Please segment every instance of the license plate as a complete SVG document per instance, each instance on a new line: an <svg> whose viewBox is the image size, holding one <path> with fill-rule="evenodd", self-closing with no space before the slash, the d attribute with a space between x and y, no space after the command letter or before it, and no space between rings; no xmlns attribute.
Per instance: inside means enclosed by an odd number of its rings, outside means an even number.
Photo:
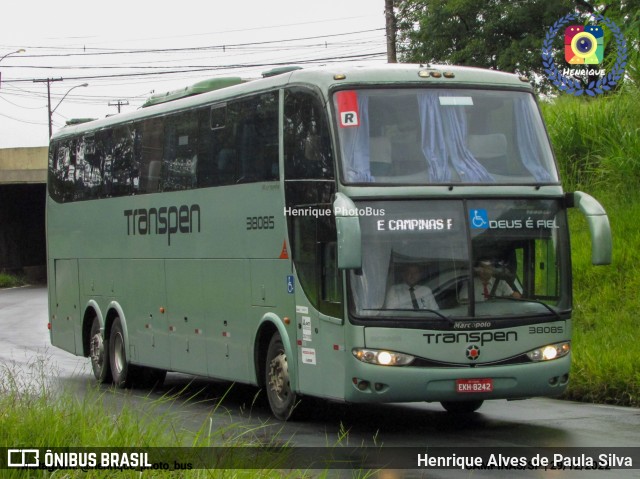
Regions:
<svg viewBox="0 0 640 479"><path fill-rule="evenodd" d="M493 392L493 380L490 378L485 378L483 379L460 379L456 380L456 393L484 393Z"/></svg>

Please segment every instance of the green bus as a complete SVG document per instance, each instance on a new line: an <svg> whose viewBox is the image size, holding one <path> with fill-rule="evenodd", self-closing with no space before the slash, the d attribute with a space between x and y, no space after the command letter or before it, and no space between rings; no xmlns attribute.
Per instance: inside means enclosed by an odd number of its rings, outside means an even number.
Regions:
<svg viewBox="0 0 640 479"><path fill-rule="evenodd" d="M565 193L530 82L513 74L471 68L406 64L367 66L345 64L308 68L281 68L258 79L222 78L154 97L139 110L64 128L53 136L50 145L47 214L50 333L52 345L90 359L96 380L126 387L156 384L171 371L256 385L265 389L274 416L288 420L301 396L310 396L351 403L438 401L450 412L473 412L486 400L559 395L567 386L570 371L572 291L567 209L576 206L586 215L592 238L593 264L611 262L611 234L606 213L597 201L583 192Z"/></svg>

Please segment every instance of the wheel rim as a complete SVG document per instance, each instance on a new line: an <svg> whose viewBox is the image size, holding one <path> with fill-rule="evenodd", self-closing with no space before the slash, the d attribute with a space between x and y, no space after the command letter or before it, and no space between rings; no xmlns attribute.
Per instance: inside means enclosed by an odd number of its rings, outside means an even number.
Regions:
<svg viewBox="0 0 640 479"><path fill-rule="evenodd" d="M94 369L101 370L104 364L104 345L101 333L97 333L91 338L90 347L90 356Z"/></svg>
<svg viewBox="0 0 640 479"><path fill-rule="evenodd" d="M272 397L282 404L286 404L291 394L288 370L288 365L286 355L282 352L271 360L269 367L269 388Z"/></svg>

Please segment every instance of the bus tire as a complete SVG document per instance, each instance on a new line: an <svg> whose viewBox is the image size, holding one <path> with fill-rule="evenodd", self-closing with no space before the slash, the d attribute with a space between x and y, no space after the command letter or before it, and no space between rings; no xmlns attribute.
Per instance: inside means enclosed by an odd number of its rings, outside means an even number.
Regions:
<svg viewBox="0 0 640 479"><path fill-rule="evenodd" d="M100 330L100 322L98 317L94 317L91 326L89 340L89 355L94 376L101 383L106 383L111 381L111 372L109 354L109 341L104 338Z"/></svg>
<svg viewBox="0 0 640 479"><path fill-rule="evenodd" d="M123 331L120 318L116 316L113 322L109 339L109 357L112 377L115 385L120 388L129 388L132 384L132 369L127 359L126 352L126 348Z"/></svg>
<svg viewBox="0 0 640 479"><path fill-rule="evenodd" d="M277 419L285 421L291 417L296 401L296 394L291 388L288 367L288 360L280 334L275 332L270 341L266 356L265 381L267 396L272 413Z"/></svg>
<svg viewBox="0 0 640 479"><path fill-rule="evenodd" d="M442 401L441 404L446 411L453 414L467 414L472 413L478 410L482 405L484 401L482 400L476 400L474 401Z"/></svg>

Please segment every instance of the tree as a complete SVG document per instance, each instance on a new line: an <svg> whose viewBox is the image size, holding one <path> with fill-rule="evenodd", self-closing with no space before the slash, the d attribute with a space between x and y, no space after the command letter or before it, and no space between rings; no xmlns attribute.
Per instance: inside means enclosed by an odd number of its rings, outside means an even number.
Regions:
<svg viewBox="0 0 640 479"><path fill-rule="evenodd" d="M640 0L610 0L594 3L583 0L490 0L480 2L476 0L400 0L395 2L397 10L398 34L401 61L427 63L441 63L482 67L523 74L535 80L539 87L544 87L545 74L541 59L542 43L550 27L562 17L570 13L576 13L587 21L591 14L600 13L615 21L626 36L633 38L637 47L638 4ZM558 60L564 62L563 36L556 37ZM629 44L629 52L635 49Z"/></svg>

